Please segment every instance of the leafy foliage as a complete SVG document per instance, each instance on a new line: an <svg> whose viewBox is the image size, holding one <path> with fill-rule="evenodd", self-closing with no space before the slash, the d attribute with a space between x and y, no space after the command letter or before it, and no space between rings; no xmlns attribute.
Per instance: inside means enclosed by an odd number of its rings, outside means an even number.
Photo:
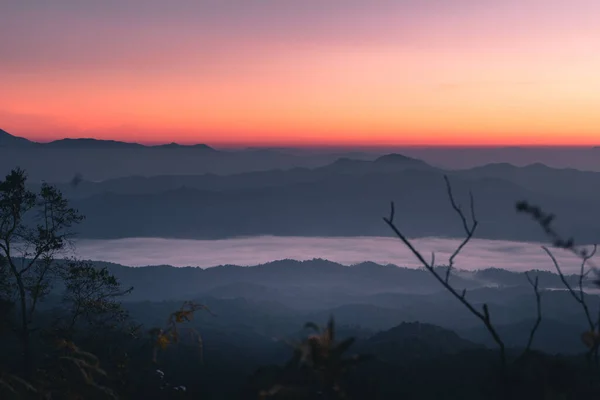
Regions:
<svg viewBox="0 0 600 400"><path fill-rule="evenodd" d="M182 331L179 325L192 321L195 312L200 311L205 311L214 316L216 315L205 305L189 301L183 303L180 309L170 314L165 328L154 328L149 332L153 340L153 360L157 363L158 350L166 350L169 345L179 343L182 339ZM202 338L196 329L187 329L188 336L191 341L197 344L199 351L200 362L203 362L203 347Z"/></svg>
<svg viewBox="0 0 600 400"><path fill-rule="evenodd" d="M346 358L345 354L354 342L355 338L348 338L340 342L336 342L335 331L335 323L332 316L326 327L322 328L312 322L306 323L305 327L315 332L299 343L292 343L294 350L292 359L287 366L287 374L282 377L290 383L278 384L260 393L261 399L313 398L320 392L323 398L332 399L344 399L348 397L342 386L342 379L349 369L370 358L363 355L357 355Z"/></svg>

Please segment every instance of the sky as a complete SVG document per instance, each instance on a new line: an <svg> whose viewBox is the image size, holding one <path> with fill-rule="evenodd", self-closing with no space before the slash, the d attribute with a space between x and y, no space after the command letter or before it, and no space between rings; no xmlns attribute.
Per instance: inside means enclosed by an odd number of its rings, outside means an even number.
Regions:
<svg viewBox="0 0 600 400"><path fill-rule="evenodd" d="M0 6L0 129L41 142L64 137L91 137L150 143L169 142L238 145L600 145L600 23L600 1L594 0L165 0L2 0Z"/></svg>

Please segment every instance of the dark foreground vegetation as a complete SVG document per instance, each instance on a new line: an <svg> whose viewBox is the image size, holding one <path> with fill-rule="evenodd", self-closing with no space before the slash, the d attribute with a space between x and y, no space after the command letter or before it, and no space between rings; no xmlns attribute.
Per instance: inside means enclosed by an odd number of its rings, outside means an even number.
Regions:
<svg viewBox="0 0 600 400"><path fill-rule="evenodd" d="M600 362L598 352L600 321L599 297L590 293L597 288L593 248L583 249L553 230L554 217L527 203L519 203L516 211L531 215L551 241L552 248L544 248L556 273L533 271L523 274L491 269L468 274L453 267L457 256L475 234L479 225L472 196L470 207L463 209L455 200L450 182L446 180L447 196L465 237L449 260L436 260L435 254L422 254L405 235L393 204L384 221L423 266L419 271L367 263L347 268L321 259L303 263L284 261L248 268L225 266L207 270L152 267L137 269L73 259L70 240L83 218L54 186L44 185L35 192L27 190L25 172L15 169L0 184L0 399L393 399L579 399L600 397ZM571 251L580 261L580 274L565 277L552 251Z"/></svg>

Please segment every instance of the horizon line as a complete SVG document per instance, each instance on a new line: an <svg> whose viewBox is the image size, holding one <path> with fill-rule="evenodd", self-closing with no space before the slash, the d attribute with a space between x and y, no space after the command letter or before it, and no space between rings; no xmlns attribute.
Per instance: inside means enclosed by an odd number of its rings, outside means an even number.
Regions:
<svg viewBox="0 0 600 400"><path fill-rule="evenodd" d="M480 148L484 149L495 148L600 148L600 142L587 144L569 143L510 142L502 143L477 142L469 143L460 142L454 143L442 142L438 143L424 142L398 142L382 141L360 142L327 142L291 141L287 140L266 142L262 141L219 142L203 141L191 141L187 140L179 141L175 139L155 140L143 140L139 141L115 138L97 137L92 136L40 138L33 135L19 136L3 131L14 137L22 138L35 143L45 144L62 140L85 140L110 141L147 146L156 146L172 144L177 144L183 146L206 145L214 148L237 149L272 149L276 148L285 149L373 149L396 148Z"/></svg>

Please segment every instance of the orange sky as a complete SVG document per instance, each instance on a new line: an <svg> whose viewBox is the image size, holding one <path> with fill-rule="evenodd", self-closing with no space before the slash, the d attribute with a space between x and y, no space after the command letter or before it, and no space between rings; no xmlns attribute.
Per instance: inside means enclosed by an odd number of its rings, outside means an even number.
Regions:
<svg viewBox="0 0 600 400"><path fill-rule="evenodd" d="M63 137L92 137L147 142L201 142L219 145L381 145L424 144L429 145L564 144L577 145L600 144L600 1L510 0L410 0L331 0L281 1L275 2L180 0L169 6L157 0L90 2L55 0L51 6L41 0L29 2L9 0L0 18L0 127L16 135L44 141Z"/></svg>

